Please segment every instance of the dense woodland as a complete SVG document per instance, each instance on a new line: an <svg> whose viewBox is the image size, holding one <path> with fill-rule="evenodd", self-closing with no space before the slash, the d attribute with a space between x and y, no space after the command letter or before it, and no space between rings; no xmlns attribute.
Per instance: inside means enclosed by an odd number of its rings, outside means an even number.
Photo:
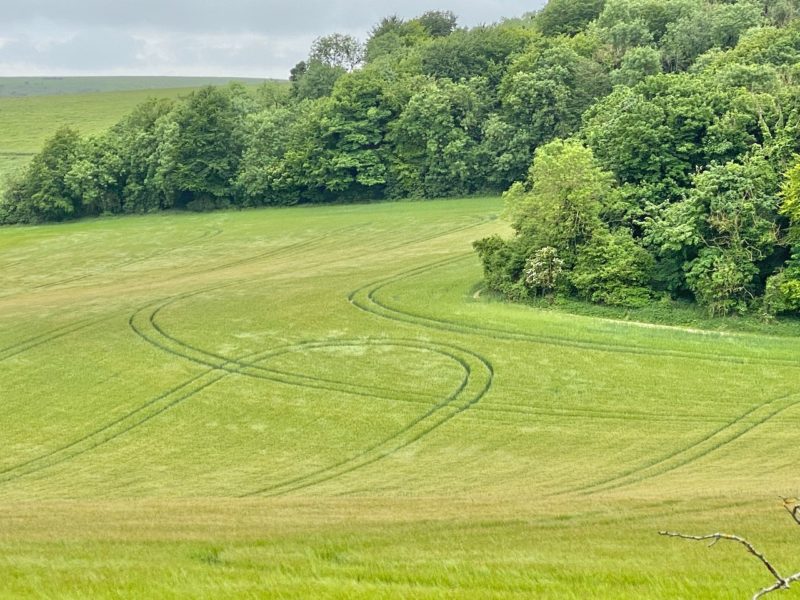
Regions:
<svg viewBox="0 0 800 600"><path fill-rule="evenodd" d="M292 68L289 87L268 86L254 93L239 85L203 88L179 102L149 101L102 136L83 138L70 128L59 130L26 170L7 182L0 206L0 223L34 223L101 214L381 199L424 198L505 192L513 239L489 238L476 243L490 287L514 299L563 294L612 305L635 306L663 297L694 299L714 314L755 311L767 314L800 312L800 18L800 0L552 0L541 12L471 29L460 28L454 14L435 10L410 21L391 16L376 24L365 43L337 33L316 40L307 59Z"/></svg>

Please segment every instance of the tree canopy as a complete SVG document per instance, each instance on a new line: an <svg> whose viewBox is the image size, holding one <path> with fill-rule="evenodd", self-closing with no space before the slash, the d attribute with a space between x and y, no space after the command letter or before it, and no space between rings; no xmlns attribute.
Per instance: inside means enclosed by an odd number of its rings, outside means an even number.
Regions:
<svg viewBox="0 0 800 600"><path fill-rule="evenodd" d="M376 23L365 42L338 32L315 39L306 58L291 70L285 93L250 92L239 86L202 89L177 102L149 101L101 136L83 137L69 129L59 130L25 170L9 181L0 200L0 223L33 223L101 214L381 199L440 197L505 192L515 236L477 242L489 286L519 300L537 294L570 295L605 304L636 305L662 296L697 301L713 313L759 311L765 314L800 311L800 18L798 0L550 0L542 11L472 28L460 28L455 14L434 9L410 20L391 15Z"/></svg>

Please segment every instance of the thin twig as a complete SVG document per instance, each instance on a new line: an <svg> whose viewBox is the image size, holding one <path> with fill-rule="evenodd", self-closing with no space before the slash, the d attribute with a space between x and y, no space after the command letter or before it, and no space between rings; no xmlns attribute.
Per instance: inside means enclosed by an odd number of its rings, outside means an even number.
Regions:
<svg viewBox="0 0 800 600"><path fill-rule="evenodd" d="M662 531L658 533L664 536L699 541L711 540L711 546L722 540L726 540L733 541L742 545L746 548L749 553L758 558L776 579L774 584L759 591L753 596L752 600L757 600L770 593L776 591L789 589L791 583L800 581L800 572L796 573L784 578L779 573L761 552L760 552L748 541L740 536L718 533L699 536L688 535L676 532ZM800 517L796 516L800 513L796 507L791 511L787 505L787 509L795 520L800 524Z"/></svg>
<svg viewBox="0 0 800 600"><path fill-rule="evenodd" d="M800 526L800 502L795 498L781 498L784 503L784 507L791 516L794 521Z"/></svg>
<svg viewBox="0 0 800 600"><path fill-rule="evenodd" d="M790 583L800 580L800 573L796 573L786 578L781 582L777 582L771 586L761 590L754 595L752 600L757 600L770 593L776 591L789 589Z"/></svg>
<svg viewBox="0 0 800 600"><path fill-rule="evenodd" d="M755 548L749 541L739 536L721 533L717 533L698 536L688 535L676 532L662 531L658 533L664 536L699 541L711 540L715 542L722 540L727 540L736 542L744 546L750 554L758 558L778 582L784 587L788 587L788 583L762 553Z"/></svg>
<svg viewBox="0 0 800 600"><path fill-rule="evenodd" d="M710 547L722 540L729 540L744 546L749 553L757 558L769 571L776 580L774 584L759 591L753 596L753 600L757 600L774 591L789 589L791 583L800 581L800 571L784 578L766 558L763 553L759 551L746 539L736 535L717 533L698 536L684 534L676 532L660 531L659 534L663 536L699 541L711 540ZM796 523L800 526L800 501L796 498L787 498L781 497L785 508Z"/></svg>

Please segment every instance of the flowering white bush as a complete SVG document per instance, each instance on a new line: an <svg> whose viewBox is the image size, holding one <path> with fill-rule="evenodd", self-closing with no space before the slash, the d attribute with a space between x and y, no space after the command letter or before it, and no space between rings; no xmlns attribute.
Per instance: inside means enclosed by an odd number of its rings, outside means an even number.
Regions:
<svg viewBox="0 0 800 600"><path fill-rule="evenodd" d="M544 294L554 289L563 270L564 261L558 257L557 249L548 246L542 248L535 252L533 256L527 260L524 271L525 281L527 285L533 289L541 289Z"/></svg>

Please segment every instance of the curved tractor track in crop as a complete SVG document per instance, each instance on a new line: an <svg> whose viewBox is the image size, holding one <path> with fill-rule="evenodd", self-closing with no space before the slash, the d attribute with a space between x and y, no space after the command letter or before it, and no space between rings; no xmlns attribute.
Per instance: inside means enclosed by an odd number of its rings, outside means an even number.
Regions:
<svg viewBox="0 0 800 600"><path fill-rule="evenodd" d="M215 292L253 283L253 276L236 276L140 305L127 314L128 328L139 340L173 360L189 362L197 371L172 387L132 407L119 416L33 457L0 469L0 485L60 465L138 430L169 410L235 378L247 378L277 385L418 407L418 411L392 431L320 467L293 472L278 479L266 472L248 488L232 492L238 496L277 496L306 490L382 461L427 438L459 416L501 423L504 415L535 418L657 420L682 421L712 428L690 441L657 455L626 466L616 473L554 493L592 494L632 485L679 469L727 446L768 421L800 404L800 394L785 394L767 400L726 421L713 415L679 414L666 415L645 411L621 411L586 408L565 408L498 401L483 402L495 382L495 369L489 356L478 351L474 342L485 339L543 346L560 346L601 353L649 356L714 363L798 367L797 361L778 357L746 356L655 348L616 342L602 342L476 324L443 316L426 314L390 299L392 287L412 283L414 278L435 276L437 270L462 264L474 255L450 252L446 257L392 273L355 288L345 296L351 305L369 316L402 326L401 331L361 337L339 336L279 343L243 354L216 351L175 332L169 321L169 308L191 311L195 299ZM430 356L451 365L459 377L452 381L448 393L436 394L413 385L382 385L353 378L317 375L275 360L316 351L390 352L395 349L409 352L424 362ZM222 273L239 267L266 264L269 259L283 260L341 245L340 237L365 225L330 230L286 243L271 243L267 249L227 261L177 271L177 277ZM0 348L0 362L88 328L113 317L82 319ZM382 236L375 255L424 243L485 225L490 218L479 218L441 230L412 237L389 233ZM200 245L222 232L214 229L191 241ZM116 265L120 268L170 252L175 248ZM351 255L325 261L326 268L354 260ZM93 276L89 272L76 279L62 280L39 287L57 286ZM256 275L258 283L268 284L271 274Z"/></svg>
<svg viewBox="0 0 800 600"><path fill-rule="evenodd" d="M178 360L185 360L204 370L93 430L31 459L0 469L0 484L56 466L83 455L137 429L171 409L231 377L248 377L276 384L308 388L369 399L385 400L419 406L419 412L399 428L374 443L324 467L307 472L298 472L283 480L262 484L237 495L244 496L275 496L310 487L346 474L390 456L422 439L479 402L492 386L493 367L483 356L457 345L416 339L387 337L372 338L313 340L268 348L240 356L228 356L202 348L171 333L159 317L164 309L179 303L190 304L194 297L243 284L243 280L235 279L149 303L136 309L128 318L129 329L142 341ZM341 348L362 349L402 349L424 355L435 355L455 365L461 374L448 395L439 397L413 387L368 385L269 366L270 359L289 354L312 350ZM188 274L207 273L258 262L273 257L286 258L325 243L332 235L352 229L344 228L236 260L195 270ZM96 324L95 320L87 320L27 339L0 350L0 360ZM381 252L425 242L483 225L490 219L482 218L467 224L410 239L386 237Z"/></svg>
<svg viewBox="0 0 800 600"><path fill-rule="evenodd" d="M428 275L437 270L469 259L471 255L462 255L441 260L407 270L372 282L351 291L347 298L354 307L377 317L401 323L409 323L429 329L534 344L571 347L607 353L650 355L681 359L708 361L714 363L759 364L800 367L800 362L791 359L735 356L721 353L713 354L659 349L612 343L602 343L481 326L417 313L382 299L379 293L419 275ZM576 487L561 490L551 495L577 492L586 495L626 487L670 472L690 464L734 442L751 431L800 404L800 391L768 399L691 442L677 447L660 456L653 457L606 478ZM628 419L638 416L604 411L579 411L527 410L503 403L493 403L491 407L482 407L481 413L504 412L565 417ZM687 419L694 423L719 421L709 416L705 419L697 416ZM638 419L650 420L654 415L645 415Z"/></svg>

